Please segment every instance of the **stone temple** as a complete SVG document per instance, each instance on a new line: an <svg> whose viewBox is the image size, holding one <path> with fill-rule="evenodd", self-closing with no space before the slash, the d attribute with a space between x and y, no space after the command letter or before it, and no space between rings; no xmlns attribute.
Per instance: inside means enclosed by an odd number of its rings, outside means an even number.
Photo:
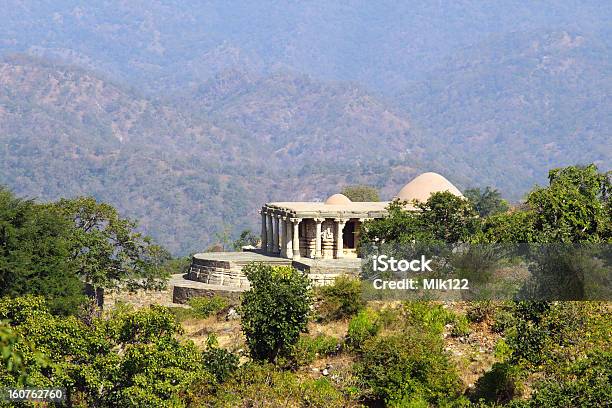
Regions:
<svg viewBox="0 0 612 408"><path fill-rule="evenodd" d="M243 288L248 288L248 282L241 270L244 265L253 261L279 265L291 265L308 273L314 284L326 284L332 282L335 277L341 274L358 272L360 265L358 250L362 223L367 220L382 218L387 215L387 208L390 202L353 202L347 197L341 194L334 194L324 202L270 202L261 207L261 244L259 248L247 250L243 252L217 252L194 254L188 278L209 284ZM461 192L444 177L436 173L428 172L420 175L404 186L394 198L411 203L415 200L426 201L432 193L446 191L462 197Z"/></svg>

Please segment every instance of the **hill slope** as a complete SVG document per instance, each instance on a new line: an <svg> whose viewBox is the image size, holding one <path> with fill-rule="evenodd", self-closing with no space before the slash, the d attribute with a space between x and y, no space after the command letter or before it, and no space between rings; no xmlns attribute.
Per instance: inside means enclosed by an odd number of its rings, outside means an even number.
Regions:
<svg viewBox="0 0 612 408"><path fill-rule="evenodd" d="M141 220L142 228L177 254L200 250L217 239L215 235L231 224L233 235L249 225L257 230L259 206L267 200L323 199L349 182L370 182L391 187L393 191L418 171L416 166L402 169L395 188L389 178L388 159L378 160L413 145L415 150L424 150L417 137L412 137L408 119L387 109L382 102L353 86L340 84L326 85L302 76L282 75L258 78L250 88L243 83L238 94L212 93L224 81L220 78L200 89L199 100L192 106L164 103L142 97L88 71L27 58L11 58L0 63L0 181L21 194L50 201L61 196L91 195L116 205L124 214ZM203 109L195 109L201 99Z"/></svg>
<svg viewBox="0 0 612 408"><path fill-rule="evenodd" d="M515 33L469 47L460 54L431 70L426 79L417 83L398 94L397 99L404 109L411 112L413 122L427 133L444 140L457 163L466 163L467 167L459 167L461 174L485 184L496 186L516 200L534 183L543 183L548 169L565 165L594 162L603 169L610 169L612 164L612 121L610 115L612 84L610 77L612 70L610 45L599 36L562 30L557 31L526 33Z"/></svg>

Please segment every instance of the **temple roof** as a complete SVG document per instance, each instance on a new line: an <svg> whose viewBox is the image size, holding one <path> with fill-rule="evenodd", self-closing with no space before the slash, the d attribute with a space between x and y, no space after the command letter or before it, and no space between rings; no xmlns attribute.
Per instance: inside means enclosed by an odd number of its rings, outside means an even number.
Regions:
<svg viewBox="0 0 612 408"><path fill-rule="evenodd" d="M351 200L343 194L337 193L329 197L325 202L325 204L330 205L337 205L350 204Z"/></svg>
<svg viewBox="0 0 612 408"><path fill-rule="evenodd" d="M379 217L386 214L386 208L390 202L351 202L343 204L329 204L321 202L273 202L266 204L267 208L294 215L298 217L302 216L309 217L314 217L319 216L328 218L333 217L347 217L358 218Z"/></svg>
<svg viewBox="0 0 612 408"><path fill-rule="evenodd" d="M343 194L333 194L324 202L273 202L265 204L265 209L277 214L288 215L299 218L303 217L312 218L320 217L325 218L379 218L387 214L387 208L390 202L353 202ZM432 193L446 191L463 198L462 193L447 179L437 173L429 172L419 175L401 189L395 198L410 202L406 205L406 209L415 209L411 203L413 200L426 201Z"/></svg>
<svg viewBox="0 0 612 408"><path fill-rule="evenodd" d="M463 197L462 193L449 181L444 177L436 173L428 172L420 175L404 186L399 192L396 197L402 200L411 202L413 200L426 202L432 193L447 191L459 197Z"/></svg>

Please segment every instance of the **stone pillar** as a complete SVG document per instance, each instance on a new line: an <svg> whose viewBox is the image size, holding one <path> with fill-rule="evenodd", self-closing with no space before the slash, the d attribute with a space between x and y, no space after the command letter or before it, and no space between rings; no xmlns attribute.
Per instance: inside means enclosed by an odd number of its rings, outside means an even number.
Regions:
<svg viewBox="0 0 612 408"><path fill-rule="evenodd" d="M286 242L287 235L285 217L279 216L279 223L280 227L279 230L279 234L280 256L285 258L287 257L287 253L286 251L287 247Z"/></svg>
<svg viewBox="0 0 612 408"><path fill-rule="evenodd" d="M285 237L285 249L286 257L288 258L292 258L293 256L293 249L292 251L293 245L293 229L292 224L289 217L285 217L283 222L285 223L286 236Z"/></svg>
<svg viewBox="0 0 612 408"><path fill-rule="evenodd" d="M336 251L335 258L340 259L344 257L343 244L343 229L345 226L347 221L343 219L333 219L336 223L336 231L335 235L336 241Z"/></svg>
<svg viewBox="0 0 612 408"><path fill-rule="evenodd" d="M314 218L314 220L316 224L315 245L315 250L314 259L318 259L322 258L322 229L321 227L324 220L325 219L319 218Z"/></svg>
<svg viewBox="0 0 612 408"><path fill-rule="evenodd" d="M262 209L261 211L260 209L261 219L261 248L262 252L266 252L267 250L267 216L265 212L266 211Z"/></svg>
<svg viewBox="0 0 612 408"><path fill-rule="evenodd" d="M297 260L301 258L300 251L299 228L299 224L302 220L299 218L291 218L290 221L292 222L293 226L292 242L293 258L295 260Z"/></svg>
<svg viewBox="0 0 612 408"><path fill-rule="evenodd" d="M266 248L266 252L268 253L272 253L273 245L273 229L272 214L268 212L266 214L266 222L267 226L266 227L267 237L266 244L267 242Z"/></svg>
<svg viewBox="0 0 612 408"><path fill-rule="evenodd" d="M279 223L280 215L275 214L273 217L273 248L272 253L276 253L275 254L279 253Z"/></svg>

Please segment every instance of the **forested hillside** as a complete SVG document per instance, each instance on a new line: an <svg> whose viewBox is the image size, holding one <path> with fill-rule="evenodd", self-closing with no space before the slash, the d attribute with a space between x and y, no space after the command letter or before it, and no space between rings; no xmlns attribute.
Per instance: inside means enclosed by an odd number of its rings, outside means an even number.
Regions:
<svg viewBox="0 0 612 408"><path fill-rule="evenodd" d="M25 57L13 57L0 64L0 130L3 140L0 150L0 182L27 196L49 200L64 196L91 195L116 205L128 216L140 219L142 228L175 253L183 253L201 250L218 239L217 234L228 228L234 234L258 222L257 208L267 200L297 199L310 200L322 199L349 183L366 182L396 190L418 171L416 165L392 167L388 164L401 163L407 156L406 149L413 148L416 157L423 156L426 145L413 136L407 118L391 112L380 101L358 88L345 85L328 86L306 77L279 75L241 86L250 90L238 96L207 92L198 94L188 103L164 103L144 97L90 71ZM207 107L207 100L215 100L214 107ZM388 178L395 171L400 173L394 180ZM207 87L219 86L219 79Z"/></svg>
<svg viewBox="0 0 612 408"><path fill-rule="evenodd" d="M228 226L235 237L245 226L257 230L257 208L266 200L320 200L350 184L371 184L380 190L382 199L388 199L419 172L438 171L461 188L492 185L511 201L518 202L534 183L544 184L547 169L577 163L594 163L606 171L612 162L610 107L610 6L603 2L546 1L529 4L512 0L497 2L495 7L464 1L441 4L416 2L372 4L358 1L347 4L320 2L281 4L275 1L235 5L209 1L185 8L178 2L101 2L86 5L64 0L28 2L10 0L0 18L0 181L20 194L51 201L60 196L92 195L116 205L125 215L140 219L142 228L178 255L204 249Z"/></svg>
<svg viewBox="0 0 612 408"><path fill-rule="evenodd" d="M513 33L468 47L460 54L431 70L426 79L400 92L397 98L429 135L435 135L445 142L456 158L470 163L470 168L460 170L472 180L484 175L486 183L495 185L507 192L524 191L523 182L548 167L592 162L609 169L612 162L612 144L609 139L612 126L610 114L612 84L609 79L612 69L610 44L603 38L579 32L562 31Z"/></svg>

